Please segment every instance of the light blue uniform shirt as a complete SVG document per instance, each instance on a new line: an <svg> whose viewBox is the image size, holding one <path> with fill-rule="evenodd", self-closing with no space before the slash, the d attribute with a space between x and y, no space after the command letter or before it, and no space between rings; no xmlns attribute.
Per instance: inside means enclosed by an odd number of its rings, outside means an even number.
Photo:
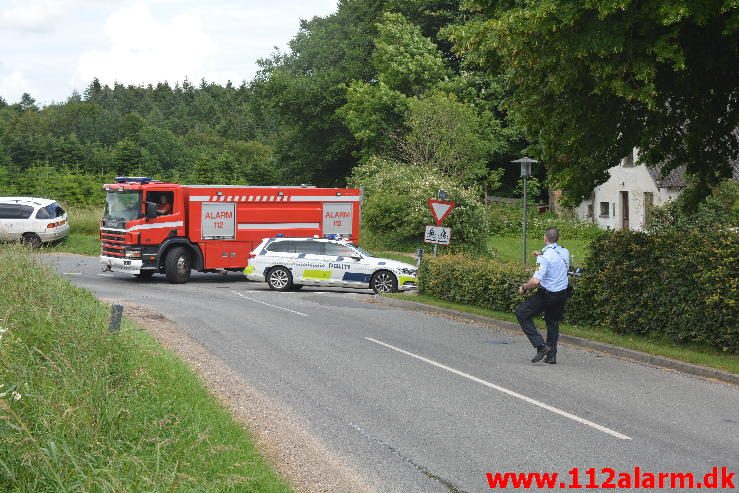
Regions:
<svg viewBox="0 0 739 493"><path fill-rule="evenodd" d="M545 246L541 253L537 258L537 269L533 276L540 281L540 286L548 291L556 292L564 290L568 287L568 277L567 273L569 269L570 257L569 251L565 248L560 246L556 243L552 243Z"/></svg>

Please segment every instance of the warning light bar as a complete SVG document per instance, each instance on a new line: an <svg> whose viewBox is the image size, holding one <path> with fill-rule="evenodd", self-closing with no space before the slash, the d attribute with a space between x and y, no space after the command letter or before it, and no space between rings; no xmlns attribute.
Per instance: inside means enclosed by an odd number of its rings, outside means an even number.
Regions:
<svg viewBox="0 0 739 493"><path fill-rule="evenodd" d="M155 181L150 177L130 177L120 176L115 178L115 183L137 183L146 184Z"/></svg>

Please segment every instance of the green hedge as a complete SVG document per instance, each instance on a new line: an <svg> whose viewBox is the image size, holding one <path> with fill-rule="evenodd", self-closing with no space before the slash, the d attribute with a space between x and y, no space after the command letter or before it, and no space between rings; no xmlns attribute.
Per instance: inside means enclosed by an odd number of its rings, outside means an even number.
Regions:
<svg viewBox="0 0 739 493"><path fill-rule="evenodd" d="M619 333L667 337L678 342L692 342L706 344L732 354L739 352L739 331L737 324L739 241L737 231L727 228L669 232L657 235L626 231L604 234L593 241L591 254L585 261L584 275L576 281L575 295L566 309L567 320L578 324L607 327ZM531 276L533 268L459 255L427 257L421 265L419 292L448 301L502 311L513 311L523 298L517 293L517 287Z"/></svg>
<svg viewBox="0 0 739 493"><path fill-rule="evenodd" d="M436 257L426 257L422 263L419 272L419 293L432 296L456 303L479 306L484 308L501 311L512 311L524 299L517 292L518 287L531 277L531 268L527 269L519 265L475 258L464 255L447 255Z"/></svg>
<svg viewBox="0 0 739 493"><path fill-rule="evenodd" d="M702 229L666 231L658 235L627 231L615 232L596 239L591 246L593 253L585 261L585 274L578 284L577 294L571 303L568 312L569 319L579 323L605 326L620 333L664 335L678 342L694 342L707 344L730 353L739 352L739 330L737 326L739 235L728 228Z"/></svg>

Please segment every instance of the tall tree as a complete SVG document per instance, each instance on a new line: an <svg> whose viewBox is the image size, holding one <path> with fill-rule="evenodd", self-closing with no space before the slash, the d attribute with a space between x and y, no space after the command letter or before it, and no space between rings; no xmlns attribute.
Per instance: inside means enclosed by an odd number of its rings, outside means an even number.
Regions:
<svg viewBox="0 0 739 493"><path fill-rule="evenodd" d="M290 43L290 53L284 55L278 54L262 62L263 69L252 84L254 98L260 100L260 110L275 127L277 160L285 170L284 181L296 183L308 181L322 185L341 184L358 159L353 153L358 149L357 143L343 121L335 112L346 103L348 84L355 80L370 81L374 74L370 61L377 22L382 12L383 0L341 0L335 13L326 17L302 21L300 31Z"/></svg>
<svg viewBox="0 0 739 493"><path fill-rule="evenodd" d="M503 73L513 90L510 105L518 120L527 128L529 137L538 144L539 157L545 160L556 184L562 186L572 201L589 194L593 187L607 180L607 169L615 165L634 147L640 147L643 162L661 165L665 173L684 164L695 180L694 189L699 197L705 195L713 184L730 175L729 160L739 156L739 144L735 130L739 125L739 10L735 1L707 0L701 2L646 0L576 2L571 0L541 0L494 2L487 0L469 0L471 20L449 32L459 52L494 73Z"/></svg>

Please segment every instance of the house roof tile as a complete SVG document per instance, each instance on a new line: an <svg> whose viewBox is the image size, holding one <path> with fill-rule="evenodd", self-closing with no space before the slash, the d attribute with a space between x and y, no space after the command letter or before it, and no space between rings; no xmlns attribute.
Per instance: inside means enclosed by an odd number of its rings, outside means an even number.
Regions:
<svg viewBox="0 0 739 493"><path fill-rule="evenodd" d="M685 178L685 171L686 167L683 165L669 172L666 176L662 176L662 168L661 164L656 166L646 166L652 178L659 188L683 188L687 186Z"/></svg>

